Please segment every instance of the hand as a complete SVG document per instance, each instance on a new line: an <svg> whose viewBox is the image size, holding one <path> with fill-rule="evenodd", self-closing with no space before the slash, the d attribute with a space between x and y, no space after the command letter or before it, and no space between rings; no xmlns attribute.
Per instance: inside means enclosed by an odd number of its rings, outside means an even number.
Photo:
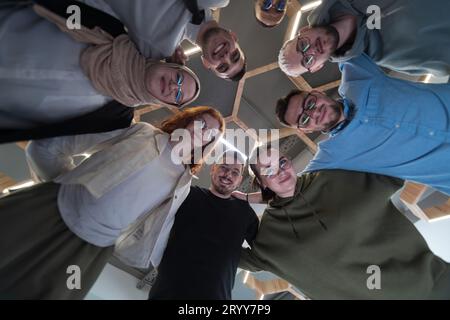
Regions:
<svg viewBox="0 0 450 320"><path fill-rule="evenodd" d="M188 58L184 53L183 48L182 50L181 46L178 46L172 56L166 59L167 62L171 63L175 63L181 65L185 65Z"/></svg>
<svg viewBox="0 0 450 320"><path fill-rule="evenodd" d="M241 200L247 201L247 193L245 193L238 191L233 191L231 195L231 196Z"/></svg>

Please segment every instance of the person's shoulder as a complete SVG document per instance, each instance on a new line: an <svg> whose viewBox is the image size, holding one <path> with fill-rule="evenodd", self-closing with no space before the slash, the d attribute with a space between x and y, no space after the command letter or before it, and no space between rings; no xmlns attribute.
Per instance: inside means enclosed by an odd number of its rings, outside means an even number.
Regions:
<svg viewBox="0 0 450 320"><path fill-rule="evenodd" d="M197 195L204 195L208 193L208 189L203 188L199 186L191 186L190 189L190 193Z"/></svg>
<svg viewBox="0 0 450 320"><path fill-rule="evenodd" d="M361 54L352 58L347 61L340 63L340 68L341 72L352 71L353 73L357 71L365 73L369 73L373 75L380 74L384 74L380 68L370 56L365 53L361 53Z"/></svg>
<svg viewBox="0 0 450 320"><path fill-rule="evenodd" d="M235 205L237 209L250 215L255 215L256 217L256 214L252 207L251 206L247 201L235 198L233 198L234 205Z"/></svg>
<svg viewBox="0 0 450 320"><path fill-rule="evenodd" d="M214 9L227 7L229 5L230 1L231 0L199 0L198 3L199 7L206 8Z"/></svg>

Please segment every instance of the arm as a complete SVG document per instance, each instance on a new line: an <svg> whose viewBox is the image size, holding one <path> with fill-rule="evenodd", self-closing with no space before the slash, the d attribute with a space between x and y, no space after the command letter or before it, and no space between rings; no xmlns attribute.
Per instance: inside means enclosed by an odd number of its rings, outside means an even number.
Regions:
<svg viewBox="0 0 450 320"><path fill-rule="evenodd" d="M181 65L185 65L188 60L188 58L185 54L181 46L178 46L175 51L172 55L171 57L166 58L166 62L171 63L173 63Z"/></svg>
<svg viewBox="0 0 450 320"><path fill-rule="evenodd" d="M251 219L247 228L246 232L245 239L250 246L251 246L257 235L259 225L259 221L258 217L251 207L249 210L251 210Z"/></svg>
<svg viewBox="0 0 450 320"><path fill-rule="evenodd" d="M91 154L99 150L107 145L108 141L130 130L126 128L103 133L76 135L31 141L26 148L26 158L34 180L41 181L49 181L54 179L62 173L72 170L75 166L74 157L78 155Z"/></svg>
<svg viewBox="0 0 450 320"><path fill-rule="evenodd" d="M259 260L254 254L253 256L252 250L248 248L242 248L241 253L239 264L239 268L240 268L253 272L263 271L262 263Z"/></svg>
<svg viewBox="0 0 450 320"><path fill-rule="evenodd" d="M262 200L262 197L261 192L248 193L244 193L239 191L234 191L232 194L232 196L238 199L242 200L247 201L250 203L262 203L260 204L266 203L266 202ZM248 194L248 198L247 200L247 196Z"/></svg>

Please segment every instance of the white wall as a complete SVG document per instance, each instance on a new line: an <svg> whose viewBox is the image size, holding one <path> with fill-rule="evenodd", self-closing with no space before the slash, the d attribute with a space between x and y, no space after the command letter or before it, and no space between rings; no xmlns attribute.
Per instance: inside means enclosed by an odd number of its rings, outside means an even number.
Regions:
<svg viewBox="0 0 450 320"><path fill-rule="evenodd" d="M446 261L450 263L450 218L434 222L428 222L421 220L414 224L419 231L427 242L430 248L435 254L439 256Z"/></svg>
<svg viewBox="0 0 450 320"><path fill-rule="evenodd" d="M110 264L107 264L96 282L86 297L85 300L146 300L148 296L148 290L140 290L135 287L139 280L133 276L117 268Z"/></svg>

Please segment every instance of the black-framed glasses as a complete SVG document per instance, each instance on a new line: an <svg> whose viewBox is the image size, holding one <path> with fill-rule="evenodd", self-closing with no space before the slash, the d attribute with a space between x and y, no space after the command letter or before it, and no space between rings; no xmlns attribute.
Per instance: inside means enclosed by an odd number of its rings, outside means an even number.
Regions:
<svg viewBox="0 0 450 320"><path fill-rule="evenodd" d="M297 41L297 51L302 53L303 57L301 63L305 68L309 70L314 64L315 60L315 58L313 54L306 54L306 53L309 49L311 46L310 40L308 38L304 37L299 37Z"/></svg>
<svg viewBox="0 0 450 320"><path fill-rule="evenodd" d="M263 168L261 171L261 175L265 176L269 179L273 179L276 175L278 175L280 171L284 171L289 169L290 167L291 169L292 164L291 160L284 156L283 156L279 158L278 168L271 167L267 168Z"/></svg>
<svg viewBox="0 0 450 320"><path fill-rule="evenodd" d="M274 4L273 5L274 0L264 0L263 4L262 4L261 8L263 11L267 11L271 9L272 8ZM282 12L285 11L287 2L286 0L281 0L277 2L276 7L275 7L278 12Z"/></svg>
<svg viewBox="0 0 450 320"><path fill-rule="evenodd" d="M297 128L303 128L307 127L309 123L311 118L309 114L311 110L315 109L316 105L317 99L315 96L310 93L306 96L302 106L303 110L299 117L298 116L297 124Z"/></svg>
<svg viewBox="0 0 450 320"><path fill-rule="evenodd" d="M184 79L183 73L179 72L178 71L176 79L177 89L175 97L175 103L177 104L181 104L182 94L182 86Z"/></svg>

